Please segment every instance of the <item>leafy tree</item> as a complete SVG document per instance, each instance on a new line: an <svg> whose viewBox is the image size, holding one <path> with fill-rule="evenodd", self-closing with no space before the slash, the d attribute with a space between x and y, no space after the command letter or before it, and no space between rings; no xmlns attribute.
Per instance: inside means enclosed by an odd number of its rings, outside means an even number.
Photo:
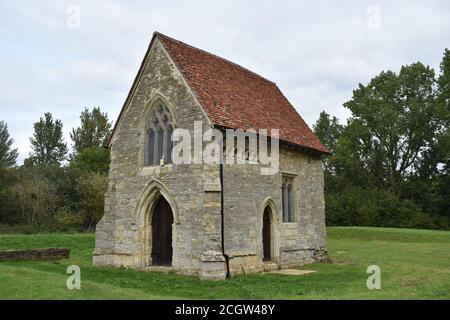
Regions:
<svg viewBox="0 0 450 320"><path fill-rule="evenodd" d="M109 121L106 113L102 113L99 107L94 107L91 112L87 108L80 114L81 126L73 129L70 135L74 145L73 147L75 155L80 154L85 148L94 147L103 147L110 134L112 125Z"/></svg>
<svg viewBox="0 0 450 320"><path fill-rule="evenodd" d="M314 128L317 135L334 153L326 161L325 182L325 194L327 223L337 225L364 225L432 228L449 229L450 223L449 190L450 190L449 163L450 137L449 133L450 101L450 50L445 50L439 77L435 76L434 70L418 62L401 68L398 74L391 71L382 72L366 85L360 85L353 93L352 99L343 105L353 112L345 127L340 130L333 130L333 122L328 115L322 113Z"/></svg>
<svg viewBox="0 0 450 320"><path fill-rule="evenodd" d="M438 80L438 94L437 98L438 104L438 111L440 115L441 123L440 129L438 133L434 156L438 159L434 162L439 162L439 174L431 183L432 191L433 191L431 199L432 199L430 206L436 213L440 215L450 223L450 50L445 49L443 59L440 65L440 74Z"/></svg>
<svg viewBox="0 0 450 320"><path fill-rule="evenodd" d="M52 165L59 165L65 158L68 151L66 143L64 142L62 130L63 126L62 122L58 119L54 121L51 113L45 113L43 118L41 117L39 122L34 123L34 134L30 139L32 150L29 159L26 160L26 164L45 166Z"/></svg>
<svg viewBox="0 0 450 320"><path fill-rule="evenodd" d="M14 141L10 136L8 130L7 125L4 121L0 121L0 168L11 167L15 165L18 155L17 149L13 149L11 148L14 142Z"/></svg>
<svg viewBox="0 0 450 320"><path fill-rule="evenodd" d="M446 112L446 121L450 116L450 59L450 50L445 48L443 59L440 65L440 70L441 72L437 82L439 86L438 93L438 99L441 104L443 109L442 111Z"/></svg>
<svg viewBox="0 0 450 320"><path fill-rule="evenodd" d="M331 118L329 114L324 111L322 111L315 125L313 125L313 130L315 134L326 147L332 152L335 150L336 145L337 141L342 133L343 127L339 122L339 120L334 116Z"/></svg>
<svg viewBox="0 0 450 320"><path fill-rule="evenodd" d="M79 205L79 196L76 190L77 180L82 174L81 170L67 166L38 166L26 167L22 168L36 175L44 176L51 183L54 188L55 192L60 200L60 206L70 211L77 212Z"/></svg>
<svg viewBox="0 0 450 320"><path fill-rule="evenodd" d="M338 119L334 116L331 118L329 114L324 111L322 111L317 122L313 126L313 130L315 134L324 145L333 153L335 150L337 142L341 135L344 127L340 124ZM324 160L325 167L328 172L332 171L330 164L329 157Z"/></svg>
<svg viewBox="0 0 450 320"><path fill-rule="evenodd" d="M44 176L33 171L25 169L26 170L21 171L18 181L13 188L17 201L22 213L23 218L29 226L35 228L49 222L57 207L58 207L59 201L56 190L51 181Z"/></svg>
<svg viewBox="0 0 450 320"><path fill-rule="evenodd" d="M89 171L98 173L107 174L109 169L110 155L110 150L106 148L102 147L88 147L83 149L79 154L75 155L71 162L71 167L79 169L85 171Z"/></svg>
<svg viewBox="0 0 450 320"><path fill-rule="evenodd" d="M367 170L375 176L377 183L381 186L395 187L406 176L415 172L425 164L423 153L432 148L438 123L435 99L435 75L433 70L419 62L408 66L403 66L399 74L390 71L384 72L372 79L368 85L359 85L358 89L354 90L352 99L344 104L352 113L348 126L344 133L350 143L349 147L354 149L359 160Z"/></svg>
<svg viewBox="0 0 450 320"><path fill-rule="evenodd" d="M104 195L107 189L107 179L106 175L92 172L87 172L81 176L78 180L77 188L80 195L80 212L83 218L85 224L89 230L94 230L96 225L104 214Z"/></svg>
<svg viewBox="0 0 450 320"><path fill-rule="evenodd" d="M16 200L12 188L17 182L18 178L18 168L0 168L0 221L4 223L14 224L15 223L20 223L21 221L20 209Z"/></svg>
<svg viewBox="0 0 450 320"><path fill-rule="evenodd" d="M440 75L438 79L438 95L437 99L438 103L438 111L442 120L438 138L438 145L440 160L440 162L444 164L443 171L444 173L448 174L450 170L450 50L445 48L444 56L440 66Z"/></svg>

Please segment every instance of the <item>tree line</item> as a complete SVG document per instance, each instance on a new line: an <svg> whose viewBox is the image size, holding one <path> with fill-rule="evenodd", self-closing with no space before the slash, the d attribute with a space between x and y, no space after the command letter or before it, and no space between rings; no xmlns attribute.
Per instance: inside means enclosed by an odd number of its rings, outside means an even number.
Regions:
<svg viewBox="0 0 450 320"><path fill-rule="evenodd" d="M80 115L80 126L71 130L70 136L73 146L70 152L63 136L63 123L58 119L54 119L52 113L46 113L34 125L34 132L30 139L31 151L29 155L21 166L17 166L18 151L13 146L13 140L10 136L7 125L4 121L0 121L0 225L16 226L8 228L22 232L57 231L80 231L93 230L103 214L104 208L104 194L107 188L107 174L109 167L109 149L104 147L110 134L112 125L108 118L107 114L102 112L99 107L95 107L90 110L86 108Z"/></svg>
<svg viewBox="0 0 450 320"><path fill-rule="evenodd" d="M419 62L403 66L399 72L385 71L376 76L366 85L359 84L358 88L354 90L352 98L343 105L352 113L346 124L341 124L336 117L323 112L313 127L316 135L332 151L332 155L324 160L325 170L325 189L326 217L328 225L349 225L449 229L450 225L450 180L449 176L450 162L450 51L446 48L437 76L433 69Z"/></svg>
<svg viewBox="0 0 450 320"><path fill-rule="evenodd" d="M431 68L419 62L403 66L399 72L383 71L365 85L360 84L353 92L352 98L343 105L352 113L344 125L336 117L323 112L313 127L315 134L332 152L331 156L324 158L326 217L327 225L349 225L446 229L450 228L450 52L447 48L444 53L438 74ZM85 230L93 230L104 212L104 194L107 188L107 175L109 167L109 149L104 147L111 132L111 124L106 113L101 112L96 106L92 110L86 109L80 114L80 126L70 132L73 147L70 153L62 135L63 123L46 112L34 126L34 132L30 140L32 150L22 166L16 166L18 154L5 122L0 121L0 225L17 225L21 232Z"/></svg>

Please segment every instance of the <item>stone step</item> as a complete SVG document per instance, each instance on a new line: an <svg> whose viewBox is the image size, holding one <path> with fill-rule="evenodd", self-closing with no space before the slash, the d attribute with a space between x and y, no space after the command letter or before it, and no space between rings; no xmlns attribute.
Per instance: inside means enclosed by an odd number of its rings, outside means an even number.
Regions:
<svg viewBox="0 0 450 320"><path fill-rule="evenodd" d="M278 263L270 261L266 261L265 263L264 261L264 272L267 272L275 270L279 270L279 266Z"/></svg>
<svg viewBox="0 0 450 320"><path fill-rule="evenodd" d="M144 268L143 267L143 271L159 272L168 274L169 273L172 271L172 267L168 266L149 266Z"/></svg>

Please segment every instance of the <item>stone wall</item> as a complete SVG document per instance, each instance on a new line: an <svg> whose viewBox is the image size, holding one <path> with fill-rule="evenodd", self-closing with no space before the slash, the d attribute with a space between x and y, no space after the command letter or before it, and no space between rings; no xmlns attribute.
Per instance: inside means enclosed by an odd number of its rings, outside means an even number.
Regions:
<svg viewBox="0 0 450 320"><path fill-rule="evenodd" d="M167 165L163 167L144 167L143 158L142 120L155 98L162 99L174 116L175 127L190 129L192 137L194 121L202 121L205 129L209 127L209 121L193 96L176 68L156 38L144 69L130 103L125 112L113 138L111 150L111 162L109 174L109 185L105 202L105 215L97 226L96 235L96 247L93 260L95 265L108 265L126 267L144 268L152 264L148 244L148 217L140 217L137 208L143 192L152 181L158 181L173 198L178 216L173 226L173 270L188 274L199 274L203 277L225 277L224 260L221 253L220 236L220 186L218 165ZM209 184L204 189L204 181Z"/></svg>
<svg viewBox="0 0 450 320"><path fill-rule="evenodd" d="M270 198L274 202L273 218L272 249L273 261L281 268L297 266L316 261L323 261L326 256L326 237L323 186L323 172L321 159L293 148L282 145L280 149L280 173L270 176L261 176L259 165L224 165L224 196L226 254L230 255L230 274L248 273L264 270L262 238L262 223L263 213L266 201ZM282 219L281 180L283 174L289 174L294 180L295 223L284 223Z"/></svg>
<svg viewBox="0 0 450 320"><path fill-rule="evenodd" d="M105 201L105 214L96 228L96 246L93 258L94 265L140 268L151 267L150 228L150 203L159 191L168 201L174 213L172 270L180 273L197 275L203 279L221 279L225 277L226 267L221 245L221 189L219 165L172 165L145 167L143 159L144 142L142 129L144 120L154 102L159 98L173 114L175 127L189 129L193 137L194 121L202 121L204 131L211 126L209 120L160 43L156 38L132 96L112 139L108 192ZM319 158L289 147L282 146L280 156L281 173L270 176L261 176L259 165L224 165L223 180L225 227L225 250L228 257L231 274L259 272L266 268L262 260L262 218L265 204L270 203L273 208L273 264L281 268L295 266L314 261L322 261L326 255L322 165ZM281 183L282 171L289 174L295 178L295 223L283 223L281 208Z"/></svg>

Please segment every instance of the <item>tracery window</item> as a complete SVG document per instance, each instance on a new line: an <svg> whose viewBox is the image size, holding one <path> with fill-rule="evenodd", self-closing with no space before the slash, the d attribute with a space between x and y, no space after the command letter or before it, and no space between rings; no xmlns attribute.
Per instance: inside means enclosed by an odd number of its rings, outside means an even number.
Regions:
<svg viewBox="0 0 450 320"><path fill-rule="evenodd" d="M162 162L165 164L173 162L171 156L173 145L172 137L173 129L173 123L171 115L168 109L163 104L158 104L150 114L148 120L146 128L146 158L145 162L147 166L158 165Z"/></svg>

